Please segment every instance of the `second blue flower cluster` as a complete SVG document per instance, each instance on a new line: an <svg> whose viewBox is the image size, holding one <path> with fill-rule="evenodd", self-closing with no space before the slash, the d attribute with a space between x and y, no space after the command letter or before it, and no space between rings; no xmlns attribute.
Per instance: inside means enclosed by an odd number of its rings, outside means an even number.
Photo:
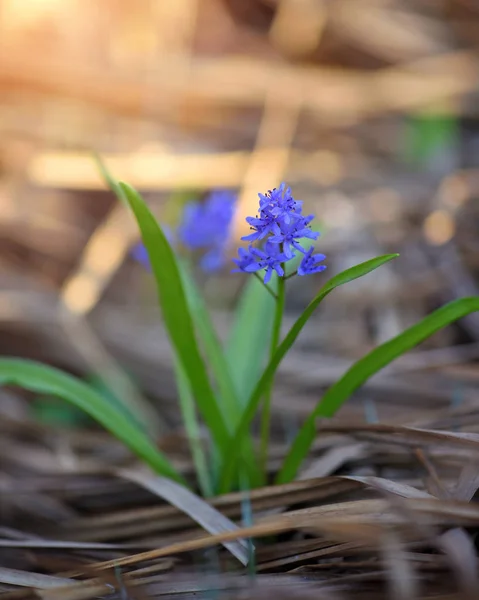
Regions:
<svg viewBox="0 0 479 600"><path fill-rule="evenodd" d="M236 196L231 192L224 190L214 190L202 201L194 201L187 203L183 210L180 223L175 231L164 225L162 227L163 231L171 245L175 247L181 246L185 249L196 254L199 258L199 266L204 272L211 273L221 269L227 260L227 248L236 202ZM139 243L133 250L133 257L149 269L149 260L147 250L143 244Z"/></svg>
<svg viewBox="0 0 479 600"><path fill-rule="evenodd" d="M283 182L280 187L269 191L265 194L259 194L259 213L254 217L246 217L252 232L241 240L250 242L248 248L238 248L239 259L233 259L238 268L234 271L255 272L265 269L264 282L268 284L274 271L281 277L285 276L285 264L296 257L296 251L302 253L302 259L296 273L301 276L325 271L326 266L320 263L326 258L324 254L314 254L314 246L305 249L300 242L305 239L316 240L320 234L311 230L310 223L314 219L313 215L303 216L302 211L302 202L294 199L289 188ZM262 249L252 245L256 242L263 243Z"/></svg>

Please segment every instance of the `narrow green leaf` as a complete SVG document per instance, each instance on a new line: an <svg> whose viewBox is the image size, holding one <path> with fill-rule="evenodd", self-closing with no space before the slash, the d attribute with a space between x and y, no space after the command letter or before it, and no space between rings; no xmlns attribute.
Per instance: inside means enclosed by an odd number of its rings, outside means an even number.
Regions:
<svg viewBox="0 0 479 600"><path fill-rule="evenodd" d="M30 410L33 418L36 422L43 423L52 426L63 426L69 428L78 428L92 423L92 419L83 411L67 403L56 397L41 395L34 399L30 406Z"/></svg>
<svg viewBox="0 0 479 600"><path fill-rule="evenodd" d="M175 255L161 228L140 195L131 187L120 181L120 187L138 223L144 244L148 252L150 264L156 281L159 300L163 317L169 336L178 359L188 378L200 412L222 456L229 447L229 434L210 383L205 363L200 353L195 335L193 322L188 305Z"/></svg>
<svg viewBox="0 0 479 600"><path fill-rule="evenodd" d="M93 158L102 177L110 189L123 203L127 204L127 201L123 191L117 181L113 177L106 166L102 158L98 154L94 152L93 154Z"/></svg>
<svg viewBox="0 0 479 600"><path fill-rule="evenodd" d="M229 452L225 454L227 461L224 466L220 482L220 492L229 489L238 457L234 450L248 432L249 426L257 411L264 394L282 360L315 310L323 299L334 289L342 285L367 274L398 256L398 254L390 254L377 257L346 270L332 278L321 290L318 294L306 308L294 324L276 351L255 387L245 408L241 422L234 435Z"/></svg>
<svg viewBox="0 0 479 600"><path fill-rule="evenodd" d="M225 356L224 351L202 297L186 264L182 260L178 264L189 308L206 356L208 364L211 369L221 397L221 408L226 423L229 430L233 430L239 420L241 408L230 373L230 368Z"/></svg>
<svg viewBox="0 0 479 600"><path fill-rule="evenodd" d="M179 262L180 272L190 310L209 366L217 386L220 402L220 408L222 412L229 432L233 432L241 419L242 407L235 388L230 372L230 366L227 361L225 353L200 293L185 263ZM253 446L250 439L244 439L242 447L242 460L248 475L251 487L258 487L265 482L258 466ZM261 290L267 295L267 291Z"/></svg>
<svg viewBox="0 0 479 600"><path fill-rule="evenodd" d="M242 405L245 405L264 368L268 355L275 309L275 300L264 288L264 284L254 277L250 277L242 293L235 315L234 320L226 348L226 357L234 383ZM277 277L271 279L271 287L274 292L277 288Z"/></svg>
<svg viewBox="0 0 479 600"><path fill-rule="evenodd" d="M55 368L38 363L34 361L12 358L0 358L0 385L15 385L34 392L59 397L69 402L87 413L101 424L116 437L122 441L140 458L158 473L184 483L183 477L173 468L168 460L148 439L146 435L123 414L114 408L104 397L82 381Z"/></svg>
<svg viewBox="0 0 479 600"><path fill-rule="evenodd" d="M471 313L479 310L479 297L469 297L454 301L438 309L419 322L392 339L380 345L358 361L335 383L326 392L299 432L285 460L282 468L277 477L277 483L284 483L294 478L301 463L305 458L316 435L315 420L320 417L331 417L351 395L357 389L372 376L395 359L420 343L436 332L455 321Z"/></svg>
<svg viewBox="0 0 479 600"><path fill-rule="evenodd" d="M211 468L208 467L208 461L206 456L206 452L201 439L200 432L193 395L190 390L189 381L178 360L175 360L174 371L175 369L175 377L183 420L197 476L197 482L204 498L213 496L213 486L211 474Z"/></svg>

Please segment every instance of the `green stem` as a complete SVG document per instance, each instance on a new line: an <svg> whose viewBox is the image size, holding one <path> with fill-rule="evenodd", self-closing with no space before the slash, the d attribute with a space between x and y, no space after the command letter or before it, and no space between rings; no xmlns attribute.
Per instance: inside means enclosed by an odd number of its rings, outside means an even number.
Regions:
<svg viewBox="0 0 479 600"><path fill-rule="evenodd" d="M277 296L269 286L263 282L263 278L256 272L253 272L254 276L263 284L265 289L270 293L275 300L277 300Z"/></svg>
<svg viewBox="0 0 479 600"><path fill-rule="evenodd" d="M266 475L267 467L268 451L270 432L270 422L272 394L274 385L273 378L268 385L263 403L263 407L261 421L261 434L260 463L262 468L262 472ZM276 305L272 333L270 351L270 358L273 356L280 341L281 328L285 302L285 277L278 277L278 290L276 298ZM284 263L282 266L284 271Z"/></svg>

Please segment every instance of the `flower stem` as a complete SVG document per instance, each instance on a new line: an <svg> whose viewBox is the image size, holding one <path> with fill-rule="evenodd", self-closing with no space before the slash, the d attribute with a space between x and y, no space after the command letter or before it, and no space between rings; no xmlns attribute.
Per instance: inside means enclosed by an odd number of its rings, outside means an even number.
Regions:
<svg viewBox="0 0 479 600"><path fill-rule="evenodd" d="M263 282L263 280L260 275L256 272L253 272L254 276L263 284L265 288L276 301L278 297L277 296L269 286Z"/></svg>
<svg viewBox="0 0 479 600"><path fill-rule="evenodd" d="M271 380L266 390L263 406L261 421L261 436L260 459L261 469L266 476L267 469L268 451L270 432L271 402L274 384L274 380ZM272 332L270 350L270 359L273 356L279 344L285 301L285 285L286 277L278 277L278 292L276 296L276 305Z"/></svg>

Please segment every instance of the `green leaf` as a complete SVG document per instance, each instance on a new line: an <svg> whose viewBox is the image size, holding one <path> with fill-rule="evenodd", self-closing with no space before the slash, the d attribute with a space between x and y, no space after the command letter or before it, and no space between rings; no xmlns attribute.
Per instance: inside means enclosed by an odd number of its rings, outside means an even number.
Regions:
<svg viewBox="0 0 479 600"><path fill-rule="evenodd" d="M236 310L234 320L226 348L226 357L233 380L242 405L245 405L264 368L268 356L275 309L275 300L264 288L264 284L255 277L250 277L245 287ZM277 276L271 279L271 289L276 292L277 286Z"/></svg>
<svg viewBox="0 0 479 600"><path fill-rule="evenodd" d="M59 397L69 402L87 413L123 442L140 458L158 473L184 483L183 479L173 467L165 456L151 443L146 435L123 414L115 409L107 400L85 383L55 368L43 365L34 361L12 358L0 358L0 385L15 385L34 392Z"/></svg>
<svg viewBox="0 0 479 600"><path fill-rule="evenodd" d="M30 410L33 418L36 422L43 423L52 426L62 426L76 428L90 424L91 426L92 421L86 413L76 407L66 403L60 399L52 396L41 395L33 400L30 406Z"/></svg>
<svg viewBox="0 0 479 600"><path fill-rule="evenodd" d="M126 198L119 184L113 177L106 166L102 158L98 154L94 152L93 154L93 158L102 177L110 189L123 203L127 204Z"/></svg>
<svg viewBox="0 0 479 600"><path fill-rule="evenodd" d="M351 395L357 389L372 376L395 359L417 345L436 332L448 325L472 312L479 311L479 297L469 297L454 301L438 309L418 323L411 327L392 339L380 345L358 361L335 383L326 392L299 432L277 478L277 483L283 483L293 479L301 463L306 456L315 437L316 433L315 422L318 417L331 417Z"/></svg>
<svg viewBox="0 0 479 600"><path fill-rule="evenodd" d="M202 442L200 432L193 395L190 388L189 381L178 360L175 360L175 377L184 425L186 430L189 444L197 476L197 481L203 497L211 497L213 494L213 486L211 474L211 468L208 467L208 462L205 449Z"/></svg>
<svg viewBox="0 0 479 600"><path fill-rule="evenodd" d="M233 431L241 419L242 409L230 372L230 366L227 361L224 351L201 295L185 262L179 261L180 272L188 303L200 341L218 389L221 409L229 432ZM251 440L244 439L242 449L242 459L252 487L260 486L263 482L263 477L258 467L257 462ZM266 290L262 290L265 295L269 296Z"/></svg>
<svg viewBox="0 0 479 600"><path fill-rule="evenodd" d="M265 392L282 360L297 338L306 323L320 303L332 290L342 285L367 274L398 256L398 254L391 254L377 257L346 270L332 278L321 290L304 311L294 324L276 351L255 387L246 406L241 422L233 437L230 450L226 453L227 461L224 466L220 482L220 492L229 489L236 465L237 455L234 450L248 432L249 426L257 411L264 393Z"/></svg>
<svg viewBox="0 0 479 600"><path fill-rule="evenodd" d="M104 399L118 411L123 413L125 417L134 422L137 427L147 433L149 428L145 427L145 422L139 419L130 406L125 405L118 397L100 374L95 373L91 373L84 378L85 383L91 388L101 395ZM130 375L125 373L124 377L128 377L128 381L130 381Z"/></svg>
<svg viewBox="0 0 479 600"><path fill-rule="evenodd" d="M190 311L215 378L221 398L221 407L223 411L226 424L231 423L232 428L239 418L239 403L235 395L232 381L228 371L223 349L218 339L207 310L201 296L189 271L186 262L178 259L177 264ZM175 359L175 377L177 385L183 419L187 433L200 487L204 495L211 495L211 478L206 468L204 452L198 439L198 425L194 401L188 377L179 362ZM172 194L165 208L167 221L177 221L186 203L196 199L199 193L189 192ZM127 205L130 204L121 185L112 176L99 156L93 155L103 178L111 190Z"/></svg>
<svg viewBox="0 0 479 600"><path fill-rule="evenodd" d="M239 419L241 412L241 408L230 373L230 369L222 346L201 295L185 262L181 261L178 265L189 308L206 356L208 365L211 369L221 397L221 408L224 418L229 430L233 430Z"/></svg>
<svg viewBox="0 0 479 600"><path fill-rule="evenodd" d="M229 434L210 383L205 363L200 353L195 335L193 322L186 298L176 257L160 226L139 194L127 184L120 182L120 187L138 223L144 244L148 252L150 264L156 281L160 306L165 324L176 355L188 379L200 412L222 456L229 447Z"/></svg>

